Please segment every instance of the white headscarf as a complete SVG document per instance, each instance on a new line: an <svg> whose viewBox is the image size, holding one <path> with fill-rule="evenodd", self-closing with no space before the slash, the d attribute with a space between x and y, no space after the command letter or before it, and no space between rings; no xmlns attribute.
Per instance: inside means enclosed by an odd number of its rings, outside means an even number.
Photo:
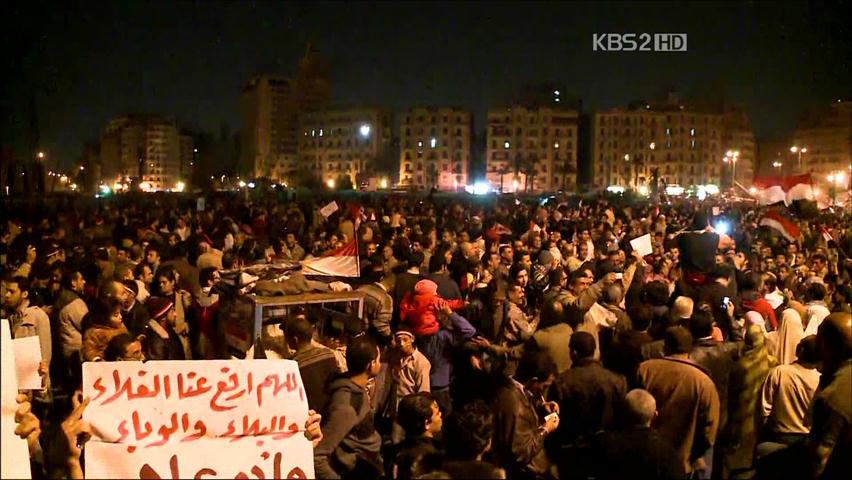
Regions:
<svg viewBox="0 0 852 480"><path fill-rule="evenodd" d="M796 349L799 343L805 336L804 329L800 315L795 309L789 308L783 311L781 318L781 324L778 335L777 344L777 353L776 357L779 365L792 364L796 359Z"/></svg>

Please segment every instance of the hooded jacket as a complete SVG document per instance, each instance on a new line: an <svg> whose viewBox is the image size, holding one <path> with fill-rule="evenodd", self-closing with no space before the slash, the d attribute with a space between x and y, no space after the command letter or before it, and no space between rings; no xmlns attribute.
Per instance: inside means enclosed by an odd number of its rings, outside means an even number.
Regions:
<svg viewBox="0 0 852 480"><path fill-rule="evenodd" d="M374 427L373 416L367 391L346 377L334 379L330 384L331 398L328 405L327 418L322 427L323 439L314 450L315 469L317 478L324 479L336 479L353 471L359 459L372 463L381 469L380 447L382 439Z"/></svg>
<svg viewBox="0 0 852 480"><path fill-rule="evenodd" d="M430 280L421 280L416 284L414 293L405 296L400 305L400 320L410 326L416 337L435 335L439 332L439 325L437 318L438 302L443 299L437 294L437 284ZM451 308L455 310L465 306L462 299L447 301Z"/></svg>

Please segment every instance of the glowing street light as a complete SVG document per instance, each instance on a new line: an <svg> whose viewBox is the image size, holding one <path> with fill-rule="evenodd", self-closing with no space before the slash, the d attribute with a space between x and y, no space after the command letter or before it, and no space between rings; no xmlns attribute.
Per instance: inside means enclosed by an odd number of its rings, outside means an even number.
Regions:
<svg viewBox="0 0 852 480"><path fill-rule="evenodd" d="M736 163L740 154L739 150L728 150L722 160L724 164L725 163L731 163L731 188L734 189L735 177L735 169Z"/></svg>
<svg viewBox="0 0 852 480"><path fill-rule="evenodd" d="M330 178L330 179L327 180L326 184L329 189L334 189L336 184L335 180Z"/></svg>
<svg viewBox="0 0 852 480"><path fill-rule="evenodd" d="M782 162L776 161L771 165L775 168L779 168L779 169L783 166Z"/></svg>
<svg viewBox="0 0 852 480"><path fill-rule="evenodd" d="M186 184L182 181L178 181L176 184L175 189L176 192L183 192L185 189Z"/></svg>
<svg viewBox="0 0 852 480"><path fill-rule="evenodd" d="M361 135L361 136L365 138L369 136L371 131L371 128L369 124L363 124L362 126L361 124L359 131Z"/></svg>
<svg viewBox="0 0 852 480"><path fill-rule="evenodd" d="M802 155L808 151L806 147L799 147L795 145L790 147L790 152L798 155L798 165L799 171L801 171L802 165L801 166Z"/></svg>
<svg viewBox="0 0 852 480"><path fill-rule="evenodd" d="M388 181L386 178L382 178L380 182L380 188L384 189L388 188Z"/></svg>
<svg viewBox="0 0 852 480"><path fill-rule="evenodd" d="M238 184L240 188L245 188L247 186L246 182L241 180Z"/></svg>
<svg viewBox="0 0 852 480"><path fill-rule="evenodd" d="M38 152L37 157L40 160L45 158L45 156L44 152L40 152L42 151Z"/></svg>

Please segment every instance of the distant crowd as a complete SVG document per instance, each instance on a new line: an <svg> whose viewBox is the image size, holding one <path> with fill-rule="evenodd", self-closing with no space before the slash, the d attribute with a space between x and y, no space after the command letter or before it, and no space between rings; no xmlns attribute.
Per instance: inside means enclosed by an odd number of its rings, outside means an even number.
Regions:
<svg viewBox="0 0 852 480"><path fill-rule="evenodd" d="M257 201L223 198L209 201L203 211L165 196L132 204L105 201L95 208L37 206L3 213L1 248L3 321L9 321L13 338L37 336L41 347L43 389L20 392L16 432L29 443L34 477L83 478L82 454L90 428L81 418L87 402L79 395L82 362L251 358L286 358L298 362L311 411L305 435L313 441L317 478L524 478L528 479L703 478L845 478L852 469L852 235L849 212L829 210L805 216L800 209L684 200L631 204L557 197L541 202L507 197L440 199L402 195L336 200L340 208L327 217L320 212L327 200ZM361 275L356 278L311 277L364 294L363 316L345 310L341 327L310 306L293 307L246 352L235 352L225 337L225 314L235 292L223 288L223 277L257 264L294 264L330 252L355 241ZM789 219L799 236L760 225L769 211ZM632 240L649 235L648 251Z"/></svg>

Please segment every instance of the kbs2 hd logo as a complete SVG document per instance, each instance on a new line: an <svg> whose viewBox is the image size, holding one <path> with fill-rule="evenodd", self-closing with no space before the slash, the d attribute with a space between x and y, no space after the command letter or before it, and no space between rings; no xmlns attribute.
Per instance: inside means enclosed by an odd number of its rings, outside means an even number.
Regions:
<svg viewBox="0 0 852 480"><path fill-rule="evenodd" d="M634 33L605 33L593 35L593 51L616 52L687 52L687 33L657 33L653 34L645 33L638 34Z"/></svg>

